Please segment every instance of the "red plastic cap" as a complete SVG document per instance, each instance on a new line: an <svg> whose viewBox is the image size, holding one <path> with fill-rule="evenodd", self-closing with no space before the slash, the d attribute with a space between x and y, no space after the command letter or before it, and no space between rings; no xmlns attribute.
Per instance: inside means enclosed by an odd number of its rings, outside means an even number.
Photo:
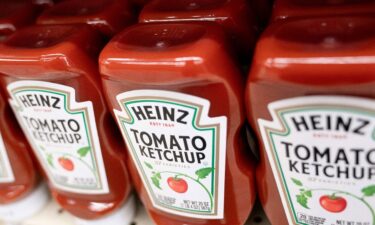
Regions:
<svg viewBox="0 0 375 225"><path fill-rule="evenodd" d="M274 6L272 16L272 21L289 18L300 17L318 17L336 15L365 15L363 14L374 15L375 13L375 0L312 0L276 0Z"/></svg>
<svg viewBox="0 0 375 225"><path fill-rule="evenodd" d="M105 47L100 56L100 69L102 74L109 76L123 76L127 79L141 80L145 75L149 77L149 81L153 80L157 80L162 82L177 79L184 76L184 73L196 74L196 70L202 70L203 65L211 64L216 66L219 59L222 55L227 53L227 50L223 31L217 25L211 24L175 23L169 23L165 24L142 24L136 25L127 29L118 35Z"/></svg>
<svg viewBox="0 0 375 225"><path fill-rule="evenodd" d="M278 76L282 76L283 80L287 80L304 83L311 78L311 82L320 81L334 84L340 84L350 81L356 83L362 82L370 77L361 75L371 74L371 79L375 80L375 37L375 19L371 17L324 17L322 18L316 18L293 20L276 23L269 27L259 40L255 53L253 66L255 70L260 70L253 78L269 79L270 78L274 79ZM354 81L353 74L359 74Z"/></svg>
<svg viewBox="0 0 375 225"><path fill-rule="evenodd" d="M132 9L129 3L124 0L84 0L68 0L59 3L47 10L38 18L37 23L40 24L70 24L85 23L92 26L107 36L111 36L115 34L131 24L135 21Z"/></svg>
<svg viewBox="0 0 375 225"><path fill-rule="evenodd" d="M6 36L12 33L21 27L29 25L33 23L36 17L38 12L38 8L29 1L23 0L14 0L6 1L2 0L4 1L0 1L0 35Z"/></svg>
<svg viewBox="0 0 375 225"><path fill-rule="evenodd" d="M32 74L32 71L40 70L41 73L48 73L48 70L53 70L68 71L72 68L79 68L85 61L84 55L93 55L98 52L102 42L100 34L87 25L38 25L25 28L16 32L0 45L0 73L27 76ZM26 67L30 74L24 74Z"/></svg>
<svg viewBox="0 0 375 225"><path fill-rule="evenodd" d="M139 17L139 22L145 23L158 22L214 22L222 26L233 43L237 50L248 55L256 41L257 29L257 25L255 16L248 3L244 0L180 0L176 1L162 0L153 0L143 8Z"/></svg>

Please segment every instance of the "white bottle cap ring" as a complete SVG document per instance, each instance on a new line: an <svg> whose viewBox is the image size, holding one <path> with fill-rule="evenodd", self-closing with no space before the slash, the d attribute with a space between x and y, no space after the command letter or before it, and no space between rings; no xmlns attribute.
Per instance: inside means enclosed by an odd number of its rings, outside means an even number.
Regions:
<svg viewBox="0 0 375 225"><path fill-rule="evenodd" d="M48 203L50 198L48 189L46 184L43 182L37 186L30 194L23 198L13 203L0 205L0 219L7 222L19 222L31 217L41 211Z"/></svg>
<svg viewBox="0 0 375 225"><path fill-rule="evenodd" d="M102 218L94 220L86 220L75 217L75 224L78 225L106 225L104 224L111 225L128 225L132 223L135 216L136 209L135 198L132 194L128 199L122 207L111 214Z"/></svg>

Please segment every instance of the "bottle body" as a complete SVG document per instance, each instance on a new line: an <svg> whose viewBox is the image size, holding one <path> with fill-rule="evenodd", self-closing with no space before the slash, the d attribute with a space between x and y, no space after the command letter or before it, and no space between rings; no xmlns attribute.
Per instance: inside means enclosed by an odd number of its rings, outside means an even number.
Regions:
<svg viewBox="0 0 375 225"><path fill-rule="evenodd" d="M330 224L336 221L348 221L373 224L372 209L375 204L368 191L372 184L371 160L367 161L372 153L371 147L374 116L374 90L373 92L374 76L371 71L372 63L363 66L364 61L355 61L356 55L365 58L373 54L373 49L365 49L373 40L374 35L368 30L372 23L372 19L352 17L341 18L320 18L297 21L274 25L268 29L259 43L252 70L247 84L246 101L250 124L256 131L261 148L259 165L257 169L257 182L260 199L271 222L279 224L300 224L320 220L324 224ZM342 41L345 36L345 44L351 42L353 48L347 49ZM353 25L354 32L340 28ZM344 64L338 63L345 58L353 59ZM323 23L327 24L326 28L316 29ZM352 155L355 148L360 152L357 156ZM325 42L328 38L335 41L329 44ZM300 33L299 37L294 36L296 29ZM276 64L266 65L271 60ZM359 131L353 128L358 125ZM363 124L355 125L356 121ZM341 155L346 159L341 161Z"/></svg>
<svg viewBox="0 0 375 225"><path fill-rule="evenodd" d="M13 114L9 104L5 100L2 90L0 96L0 112L1 116L0 137L0 154L1 158L0 163L1 167L0 184L0 219L7 222L20 222L34 215L44 208L49 199L49 194L45 184L39 174L40 170L33 154L30 146L27 142Z"/></svg>
<svg viewBox="0 0 375 225"><path fill-rule="evenodd" d="M125 156L117 135L113 130L114 124L106 107L101 91L101 86L94 60L95 51L101 43L98 35L86 26L37 26L26 29L13 36L3 47L17 52L11 56L4 54L1 57L15 63L17 57L22 57L22 53L13 47L20 46L29 59L34 58L43 58L43 54L50 59L51 64L45 64L44 58L39 61L31 60L17 65L17 69L12 71L12 64L5 63L1 65L3 87L7 88L10 101L24 131L49 179L49 183L54 197L62 207L77 217L84 219L93 220L109 214L119 208L129 196L131 188L130 181L125 165ZM66 45L69 41L77 43L73 46L84 46L79 42L84 41L87 48L83 49ZM44 48L33 49L36 42L52 45ZM64 55L65 62L60 61L59 55ZM26 73L27 68L34 68ZM27 39L27 43L21 41Z"/></svg>
<svg viewBox="0 0 375 225"><path fill-rule="evenodd" d="M231 224L242 224L246 219L249 211L240 209L248 209L253 204L255 192L251 188L253 175L252 166L246 165L252 161L246 160L247 154L242 154L247 150L243 138L241 128L245 122L238 115L239 120L230 122L231 127L228 128L227 153L227 164L232 160L238 162L235 166L227 165L225 178L225 196L224 198L225 206L224 210L225 214L225 220L231 221ZM211 106L210 111L210 116L213 117L221 115L230 115L235 112L229 109L229 102L237 101L239 100L230 100L231 96L224 92L225 89L223 84L210 81L192 82L189 84L185 83L180 85L145 85L141 83L135 84L124 81L104 80L105 89L108 94L108 98L113 100L113 107L118 109L118 104L115 97L120 94L135 90L159 90L170 91L171 97L175 92L201 97L205 99L210 99ZM150 199L147 195L147 191L143 183L138 170L130 156L128 159L129 170L132 175L137 192L141 194L141 199L148 209L151 216L157 224L186 224L186 219L155 210ZM200 219L189 218L190 223L219 224L214 220L207 220L204 222ZM235 202L240 199L247 199L247 201L240 201L240 206ZM238 209L238 214L233 213L234 206ZM210 93L203 91L210 88ZM237 193L242 193L240 198ZM223 99L227 99L224 104ZM213 101L214 97L217 101Z"/></svg>
<svg viewBox="0 0 375 225"><path fill-rule="evenodd" d="M110 107L114 109L113 114L119 125L131 156L128 160L128 166L133 178L136 189L152 218L156 224L220 224L224 222L232 224L244 224L253 205L255 191L253 187L253 163L247 151L242 134L244 122L243 109L241 105L242 78L225 50L216 52L216 40L223 41L221 29L209 27L207 32L203 25L191 24L145 24L135 26L124 32L112 41L101 54L100 63L103 85ZM209 54L205 60L199 60L200 55L190 55L201 49L205 45L210 52L213 48L217 54ZM207 35L207 39L216 38L210 47L202 43L198 44L202 35ZM181 66L174 66L173 57L179 58L185 56ZM165 32L164 39L146 32L157 32ZM139 56L137 60L126 65L117 62L126 62L134 56ZM211 62L213 55L221 67L217 68ZM155 53L154 44L161 47ZM181 38L179 31L184 32ZM171 36L167 35L172 30ZM184 52L185 48L190 50ZM158 75L154 76L156 70ZM173 58L163 58L168 56Z"/></svg>
<svg viewBox="0 0 375 225"><path fill-rule="evenodd" d="M10 107L6 105L5 99L1 96L0 103L2 126L0 127L1 131L2 153L2 166L4 173L4 182L0 183L1 196L0 200L2 204L7 204L18 200L25 196L36 187L39 182L41 181L37 171L36 167L30 154L32 154L31 150L17 124L16 120L12 114Z"/></svg>

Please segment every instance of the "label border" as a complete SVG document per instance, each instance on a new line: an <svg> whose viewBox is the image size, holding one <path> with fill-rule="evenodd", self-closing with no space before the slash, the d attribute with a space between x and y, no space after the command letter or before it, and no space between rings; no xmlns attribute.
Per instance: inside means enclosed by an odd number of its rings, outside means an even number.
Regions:
<svg viewBox="0 0 375 225"><path fill-rule="evenodd" d="M86 188L62 184L54 180L54 177L46 167L43 156L40 155L39 148L34 144L33 138L28 138L28 141L32 147L37 156L37 157L52 183L57 189L70 192L90 195L93 194L105 194L109 193L108 180L106 174L105 166L103 160L103 174L101 174L98 157L102 157L100 143L94 143L99 142L97 130L94 130L96 124L91 125L89 117L93 116L92 121L96 122L94 113L91 101L79 102L75 102L75 90L71 87L59 84L41 81L35 81L23 80L21 81L16 81L8 85L8 91L11 97L9 100L15 115L20 124L24 129L24 125L16 110L22 105L16 97L17 93L31 91L49 93L63 96L64 100L64 109L66 113L74 115L81 114L84 122L86 135L89 145L92 150L90 153L91 160L93 162L93 168L96 172L95 177L99 186L92 188ZM71 109L72 102L78 106L76 109ZM29 137L29 131L23 133L28 137ZM99 150L100 152L100 156L96 155ZM94 136L96 136L98 140L96 142ZM23 87L22 84L28 84ZM12 86L18 86L15 88Z"/></svg>
<svg viewBox="0 0 375 225"><path fill-rule="evenodd" d="M208 104L209 108L209 103L207 100L193 96L169 91L153 90L145 89L147 90L136 90L127 92L117 95L117 101L122 110L114 110L118 124L119 124L127 146L131 146L131 156L138 171L142 171L140 177L143 183L147 185L146 192L147 192L154 207L161 210L178 215L181 215L173 211L177 211L187 217L197 218L214 219L223 218L223 212L220 212L219 208L221 201L219 194L220 190L220 182L219 175L221 171L220 168L225 170L225 165L220 165L221 144L220 141L222 130L226 130L226 126L221 128L220 121L214 124L202 125L197 124L204 115L204 107ZM189 108L195 110L192 123L193 129L210 130L214 132L213 137L212 156L213 158L212 165L215 169L215 175L211 181L211 192L212 196L217 200L214 203L214 209L210 211L210 214L204 213L196 213L203 211L181 209L154 202L154 192L150 193L151 188L148 180L144 181L145 174L139 160L135 155L134 151L134 147L130 140L129 134L126 132L125 123L130 124L134 124L134 118L130 112L127 105L132 104L143 101L146 102L161 102L163 103L177 105ZM177 98L165 97L166 94L172 95L187 96L205 101L205 104L196 104L192 102L182 100ZM142 97L136 96L128 97L130 92L134 93L136 92L141 93ZM163 93L163 96L156 96L149 93L152 92ZM222 198L222 211L224 210L224 198ZM224 148L226 148L226 142L223 142ZM187 214L193 214L197 217L190 216ZM223 119L227 117L214 117ZM126 119L123 115L130 117ZM224 153L224 162L226 157ZM224 179L224 187L225 185L225 176Z"/></svg>

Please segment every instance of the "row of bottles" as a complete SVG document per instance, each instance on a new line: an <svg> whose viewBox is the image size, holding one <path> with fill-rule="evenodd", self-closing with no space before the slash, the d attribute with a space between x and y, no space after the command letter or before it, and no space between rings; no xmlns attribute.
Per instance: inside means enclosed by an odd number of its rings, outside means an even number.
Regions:
<svg viewBox="0 0 375 225"><path fill-rule="evenodd" d="M34 25L21 29L8 37L0 44L1 132L0 146L1 178L0 215L6 220L20 220L37 212L48 200L46 188L39 173L46 177L53 196L61 206L77 218L77 224L129 224L134 214L134 200L131 194L133 186L154 222L158 224L220 224L243 225L252 209L256 198L255 188L272 224L374 224L375 186L373 182L375 115L374 97L373 52L371 46L375 36L371 28L375 21L369 13L373 1L320 1L315 4L304 4L291 0L276 0L269 26L256 42L270 5L265 1L228 0L224 1L172 1L154 0L141 7L143 1L136 1L141 9L137 25L136 12L129 3L118 0L100 0L90 1L66 0L51 6L49 2ZM318 18L318 8L331 7L335 13ZM252 142L258 139L259 149L247 147L246 130ZM241 72L251 57L253 61L248 78ZM347 8L351 6L358 10L349 15ZM299 8L297 16L290 8ZM247 128L246 116L252 130Z"/></svg>

